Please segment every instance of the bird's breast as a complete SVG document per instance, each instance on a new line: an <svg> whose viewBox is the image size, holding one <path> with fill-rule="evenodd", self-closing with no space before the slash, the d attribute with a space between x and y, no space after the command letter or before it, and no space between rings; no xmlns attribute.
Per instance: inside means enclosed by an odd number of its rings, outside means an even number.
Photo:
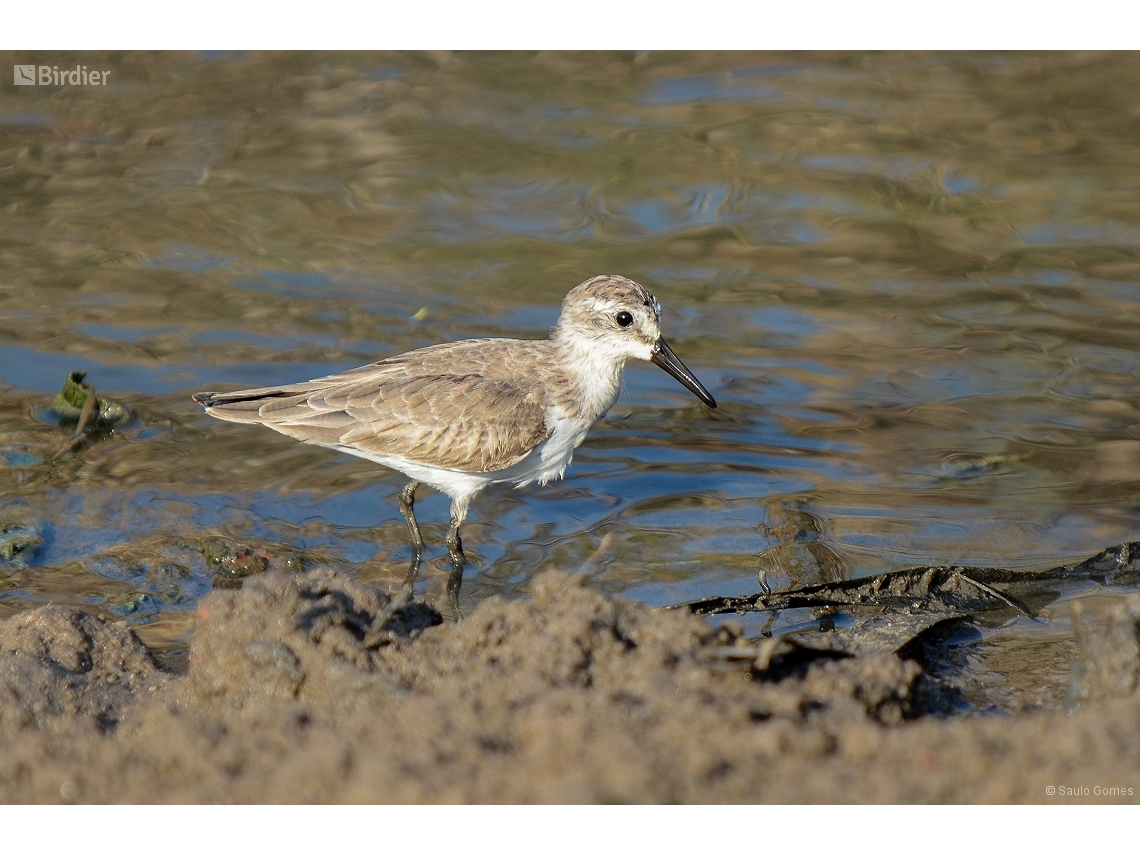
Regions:
<svg viewBox="0 0 1140 855"><path fill-rule="evenodd" d="M503 479L521 487L536 480L540 485L561 477L572 458L574 450L580 445L596 420L583 419L566 413L559 408L551 408L547 411L547 424L551 431L549 437L541 443L522 461L501 474L508 476Z"/></svg>

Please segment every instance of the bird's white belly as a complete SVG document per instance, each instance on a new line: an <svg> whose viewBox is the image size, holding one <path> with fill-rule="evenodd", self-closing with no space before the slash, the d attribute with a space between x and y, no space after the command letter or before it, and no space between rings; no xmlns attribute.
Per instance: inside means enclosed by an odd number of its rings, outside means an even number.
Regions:
<svg viewBox="0 0 1140 855"><path fill-rule="evenodd" d="M338 450L366 459L402 473L448 495L454 501L460 502L465 506L475 494L491 484L510 483L519 488L536 480L540 485L561 477L571 460L574 451L581 443L594 423L557 416L552 419L554 428L550 436L520 461L507 469L488 472L464 472L425 464L394 455L377 454L346 445L335 446Z"/></svg>

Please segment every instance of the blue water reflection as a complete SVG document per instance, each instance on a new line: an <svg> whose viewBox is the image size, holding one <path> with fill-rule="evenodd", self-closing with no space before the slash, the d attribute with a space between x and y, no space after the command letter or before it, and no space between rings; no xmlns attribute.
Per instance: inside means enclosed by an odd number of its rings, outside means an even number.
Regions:
<svg viewBox="0 0 1140 855"><path fill-rule="evenodd" d="M662 300L664 336L719 400L713 412L655 366L630 364L622 398L581 447L563 482L481 495L471 513L468 602L496 593L515 595L544 567L588 568L600 586L657 604L705 594L754 593L761 553L809 534L833 549L853 576L920 564L1054 565L1140 535L1140 276L1132 57L949 55L476 54L451 56L218 54L149 57L152 69L102 93L0 92L4 230L0 231L0 341L2 514L45 533L31 566L41 576L65 566L93 588L108 581L150 598L114 604L141 623L190 606L210 577L194 539L211 535L303 551L307 560L350 569L381 586L398 582L411 551L395 499L404 480L369 463L251 428L212 422L189 400L192 392L303 381L437 342L484 336L541 337L554 325L564 293L588 276L615 271L643 281ZM137 413L127 428L63 465L49 462L68 434L41 414L71 370ZM447 499L426 492L418 504L429 543L425 594L440 588ZM49 597L30 581L12 597ZM1044 115L1040 92L1062 92Z"/></svg>

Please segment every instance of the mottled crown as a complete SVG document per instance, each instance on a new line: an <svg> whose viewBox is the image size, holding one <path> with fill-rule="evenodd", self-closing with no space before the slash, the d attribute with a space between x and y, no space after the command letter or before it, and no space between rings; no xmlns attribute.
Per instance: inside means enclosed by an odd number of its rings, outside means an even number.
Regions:
<svg viewBox="0 0 1140 855"><path fill-rule="evenodd" d="M629 311L638 321L634 328L650 341L657 339L660 307L656 298L639 283L618 275L600 275L583 282L568 293L563 302L558 323L553 332L555 337L571 330L580 335L602 335L616 330L614 318L622 310Z"/></svg>

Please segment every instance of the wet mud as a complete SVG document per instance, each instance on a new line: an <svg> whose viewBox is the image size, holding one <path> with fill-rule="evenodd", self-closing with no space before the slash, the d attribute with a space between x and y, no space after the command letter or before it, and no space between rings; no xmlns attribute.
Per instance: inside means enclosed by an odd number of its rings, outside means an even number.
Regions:
<svg viewBox="0 0 1140 855"><path fill-rule="evenodd" d="M878 645L844 643L842 629L790 637L748 638L736 620L716 625L685 610L657 610L592 589L588 576L551 571L534 578L522 599L487 598L458 623L444 622L433 607L418 602L394 611L386 594L331 569L298 572L270 570L203 597L184 675L163 670L131 629L65 606L40 607L0 621L0 801L18 802L1133 802L1140 789L1139 597L1124 594L1073 604L1076 651L1065 704L1014 715L939 716L931 701L952 690L945 673L928 675L930 655L953 637L955 616L927 611L926 626L868 617L866 634L884 640ZM1071 787L1076 795L1046 795L1048 786Z"/></svg>

